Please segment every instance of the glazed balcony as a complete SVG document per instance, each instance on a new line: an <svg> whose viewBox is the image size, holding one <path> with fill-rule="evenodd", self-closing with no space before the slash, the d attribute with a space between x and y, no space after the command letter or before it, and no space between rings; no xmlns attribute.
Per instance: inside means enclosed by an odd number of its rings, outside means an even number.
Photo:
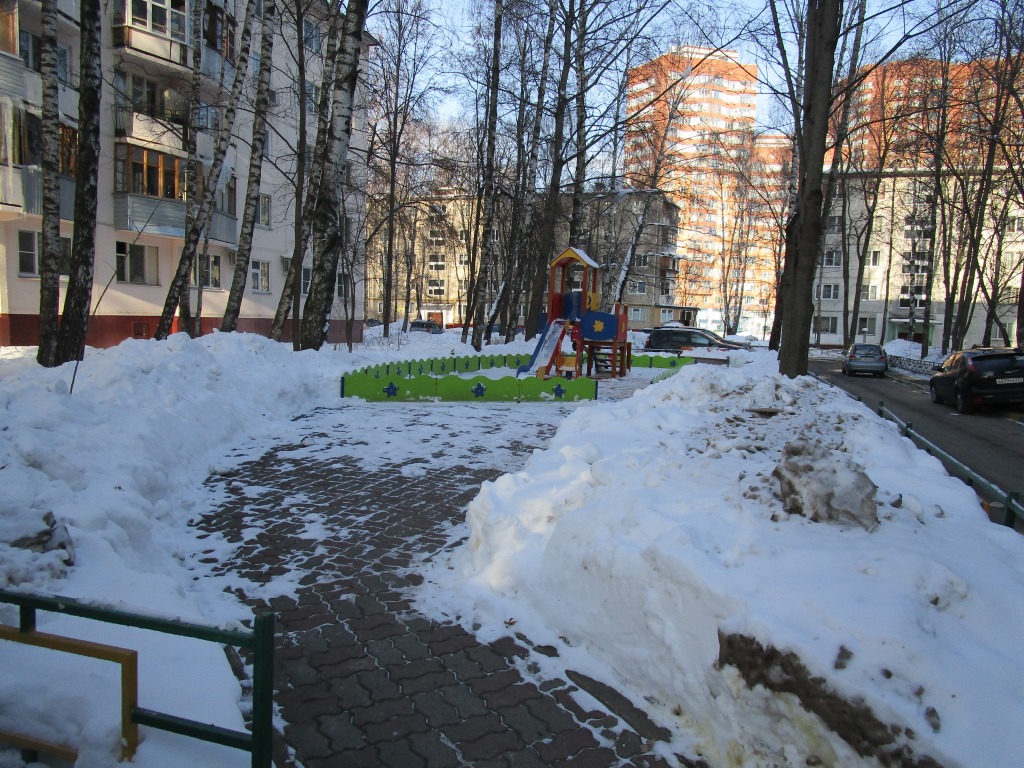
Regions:
<svg viewBox="0 0 1024 768"><path fill-rule="evenodd" d="M114 203L114 225L115 229L180 238L184 238L186 206L185 201L125 193L115 193L113 197ZM236 217L221 211L214 211L210 226L210 239L218 243L233 246L237 245L238 222Z"/></svg>

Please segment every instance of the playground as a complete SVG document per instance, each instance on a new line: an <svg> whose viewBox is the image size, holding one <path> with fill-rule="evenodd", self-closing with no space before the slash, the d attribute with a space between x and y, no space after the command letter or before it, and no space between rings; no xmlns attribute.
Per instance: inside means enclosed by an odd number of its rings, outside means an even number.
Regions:
<svg viewBox="0 0 1024 768"><path fill-rule="evenodd" d="M694 362L693 358L656 355L633 355L628 335L627 306L617 303L611 312L600 311L599 266L580 249L567 248L549 264L547 312L542 318L542 329L532 354L487 354L438 358L374 365L346 375L341 382L341 396L383 402L435 400L440 401L540 401L559 402L597 399L599 381L627 377L634 367L664 369L664 375L671 375L682 366Z"/></svg>

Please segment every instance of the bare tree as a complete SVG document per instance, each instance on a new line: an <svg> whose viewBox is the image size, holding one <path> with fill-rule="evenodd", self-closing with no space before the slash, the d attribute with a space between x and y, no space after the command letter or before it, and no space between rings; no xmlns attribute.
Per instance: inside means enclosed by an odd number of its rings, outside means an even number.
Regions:
<svg viewBox="0 0 1024 768"><path fill-rule="evenodd" d="M42 366L51 367L57 363L58 316L59 312L60 230L60 134L61 126L58 105L57 53L57 0L44 0L41 4L41 17L42 143L41 163L42 181L42 232L39 267L40 285L39 338L37 360Z"/></svg>

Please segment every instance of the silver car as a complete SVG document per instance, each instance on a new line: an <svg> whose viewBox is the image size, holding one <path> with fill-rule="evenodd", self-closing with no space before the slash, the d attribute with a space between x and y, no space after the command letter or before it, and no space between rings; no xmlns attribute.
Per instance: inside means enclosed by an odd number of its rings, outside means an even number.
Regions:
<svg viewBox="0 0 1024 768"><path fill-rule="evenodd" d="M888 367L886 353L880 345L859 343L850 346L845 352L842 359L842 374L849 376L859 373L868 373L880 377L885 376Z"/></svg>

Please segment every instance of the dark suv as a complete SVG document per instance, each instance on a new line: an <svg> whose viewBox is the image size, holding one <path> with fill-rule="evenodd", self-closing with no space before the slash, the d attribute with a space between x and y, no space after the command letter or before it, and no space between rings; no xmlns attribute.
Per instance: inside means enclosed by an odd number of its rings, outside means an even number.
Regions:
<svg viewBox="0 0 1024 768"><path fill-rule="evenodd" d="M937 367L929 383L930 395L933 403L952 402L960 413L970 413L977 405L1004 405L1018 403L1024 404L1024 352L1018 348L976 348L952 353Z"/></svg>
<svg viewBox="0 0 1024 768"><path fill-rule="evenodd" d="M749 349L749 345L728 341L705 329L686 327L667 326L654 329L650 332L644 347L645 351L659 351L679 353L684 350L730 350Z"/></svg>

